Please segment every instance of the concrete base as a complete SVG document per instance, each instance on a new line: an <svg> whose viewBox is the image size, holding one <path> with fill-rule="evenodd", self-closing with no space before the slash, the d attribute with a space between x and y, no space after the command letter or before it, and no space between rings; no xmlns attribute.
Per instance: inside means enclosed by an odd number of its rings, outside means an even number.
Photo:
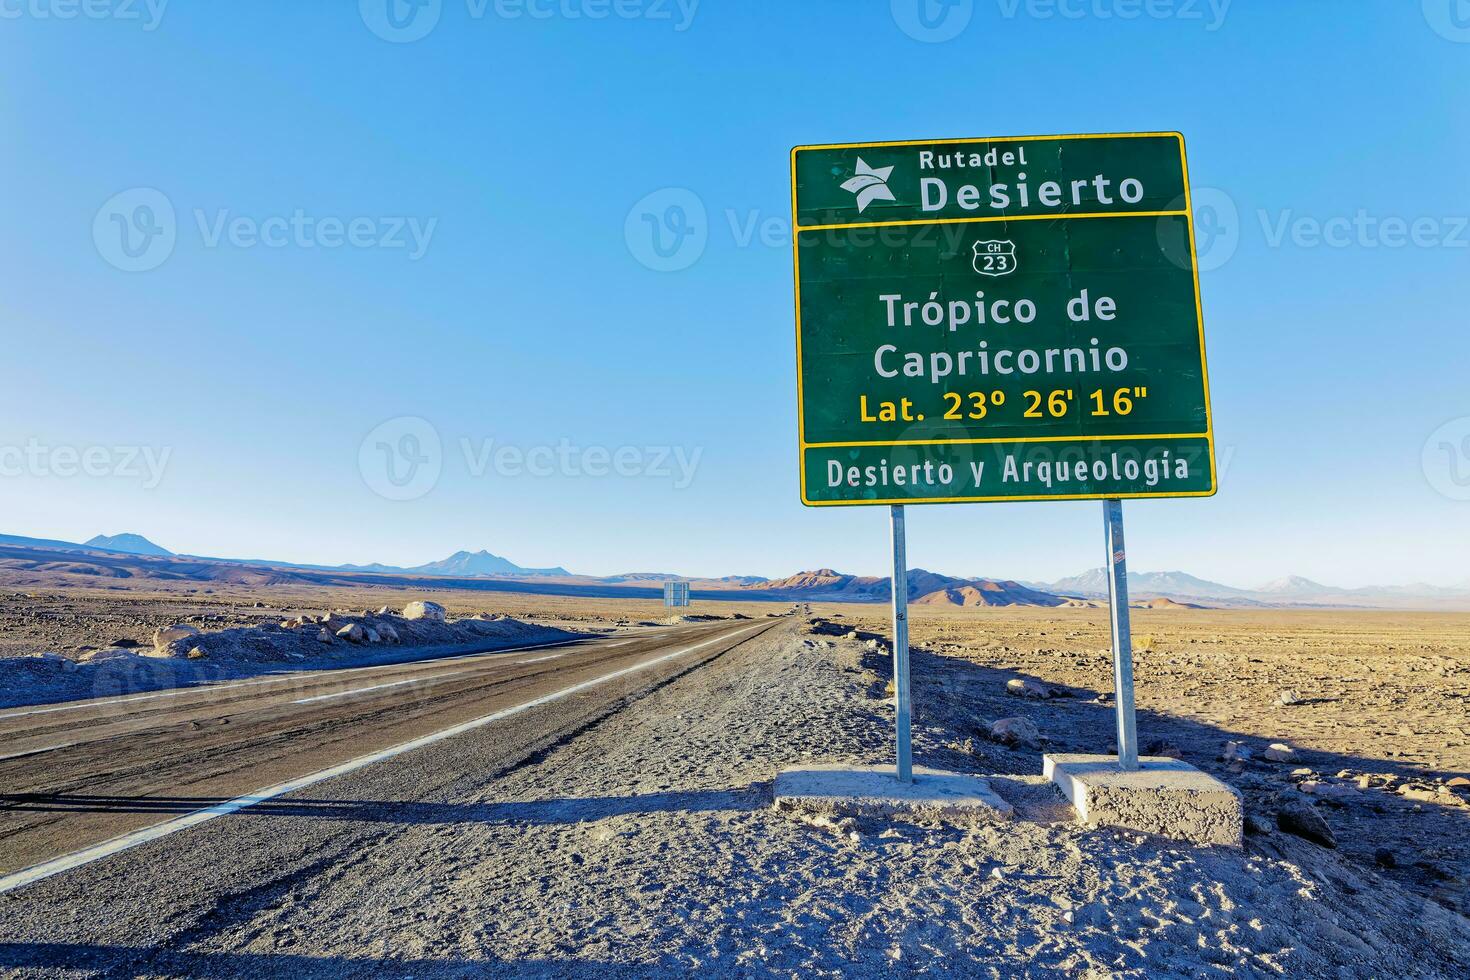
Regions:
<svg viewBox="0 0 1470 980"><path fill-rule="evenodd" d="M1081 821L1091 826L1109 826L1141 831L1200 844L1242 845L1243 809L1240 794L1233 788L1179 760L1165 757L1141 757L1140 769L1126 773L1119 768L1115 756L1071 754L1044 755L1044 775L1058 785L1074 807Z"/></svg>
<svg viewBox="0 0 1470 980"><path fill-rule="evenodd" d="M980 777L915 767L913 784L900 784L891 766L811 765L781 772L775 780L774 805L779 811L836 817L898 817L968 824L1008 819L1014 814L1011 806L992 791L987 781Z"/></svg>

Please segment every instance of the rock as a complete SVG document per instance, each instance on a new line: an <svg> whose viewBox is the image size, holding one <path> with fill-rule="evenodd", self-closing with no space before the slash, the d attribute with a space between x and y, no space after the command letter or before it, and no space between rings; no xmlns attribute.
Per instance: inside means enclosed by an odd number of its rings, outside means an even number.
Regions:
<svg viewBox="0 0 1470 980"><path fill-rule="evenodd" d="M330 644L334 642L333 634L324 628L320 628L317 637L318 640L326 644Z"/></svg>
<svg viewBox="0 0 1470 980"><path fill-rule="evenodd" d="M187 653L187 659L194 660L204 659L208 656L207 651L203 648L199 646L195 646Z"/></svg>
<svg viewBox="0 0 1470 980"><path fill-rule="evenodd" d="M1052 697L1052 691L1047 685L1032 679L1015 678L1007 682L1006 689L1007 693L1013 696L1043 700Z"/></svg>
<svg viewBox="0 0 1470 980"><path fill-rule="evenodd" d="M361 625L355 624L349 624L336 631L335 635L339 638L345 639L353 643L363 643L366 639L366 633Z"/></svg>
<svg viewBox="0 0 1470 980"><path fill-rule="evenodd" d="M1359 795L1358 791L1354 786L1343 783L1333 783L1315 780L1306 780L1298 784L1298 789L1302 792L1324 798L1337 799L1355 797Z"/></svg>
<svg viewBox="0 0 1470 980"><path fill-rule="evenodd" d="M47 651L32 655L34 659L38 659L48 666L58 669L64 673L74 672L77 668L77 663L70 659L56 652Z"/></svg>
<svg viewBox="0 0 1470 980"><path fill-rule="evenodd" d="M398 643L400 640L400 635L394 626L386 623L381 623L376 628L378 633L383 641L390 643Z"/></svg>
<svg viewBox="0 0 1470 980"><path fill-rule="evenodd" d="M1182 760L1183 752L1179 747L1162 739L1154 739L1145 745L1143 754L1150 756L1158 756Z"/></svg>
<svg viewBox="0 0 1470 980"><path fill-rule="evenodd" d="M132 651L116 648L107 648L84 652L78 657L79 662L88 663L139 664L145 663L144 659Z"/></svg>
<svg viewBox="0 0 1470 980"><path fill-rule="evenodd" d="M1465 792L1470 790L1470 779L1463 777L1455 777L1448 780L1445 784L1449 789Z"/></svg>
<svg viewBox="0 0 1470 980"><path fill-rule="evenodd" d="M378 630L368 626L364 630L366 641L371 644L376 644L381 642L382 638Z"/></svg>
<svg viewBox="0 0 1470 980"><path fill-rule="evenodd" d="M1297 756L1295 750L1285 743L1273 743L1264 751L1263 756L1270 761L1286 763L1296 761Z"/></svg>
<svg viewBox="0 0 1470 980"><path fill-rule="evenodd" d="M992 724L989 735L992 740L1007 745L1021 745L1035 747L1040 745L1042 738L1035 724L1027 718L1015 717L998 720Z"/></svg>
<svg viewBox="0 0 1470 980"><path fill-rule="evenodd" d="M388 606L383 606L376 611L376 616L386 616L395 614L393 609Z"/></svg>
<svg viewBox="0 0 1470 980"><path fill-rule="evenodd" d="M1396 868L1398 865L1397 856L1393 851L1386 848L1377 848L1374 853L1374 859L1376 864L1381 867L1388 868Z"/></svg>
<svg viewBox="0 0 1470 980"><path fill-rule="evenodd" d="M1335 837L1326 822L1313 806L1307 803L1288 803L1277 813L1277 826L1283 831L1329 848L1337 848L1337 843Z"/></svg>
<svg viewBox="0 0 1470 980"><path fill-rule="evenodd" d="M1279 692L1277 700L1280 705L1285 706L1293 706L1301 704L1302 700L1298 693L1289 689L1285 689Z"/></svg>
<svg viewBox="0 0 1470 980"><path fill-rule="evenodd" d="M195 627L184 624L175 624L155 630L153 637L153 644L156 651L162 654L168 654L171 643L199 635L201 631Z"/></svg>
<svg viewBox="0 0 1470 980"><path fill-rule="evenodd" d="M432 601L414 601L404 607L402 614L404 618L411 620L427 619L433 621L442 622L446 620L446 608Z"/></svg>
<svg viewBox="0 0 1470 980"><path fill-rule="evenodd" d="M1275 826L1266 818L1257 814L1248 814L1244 821L1244 828L1246 833L1259 836L1269 836L1275 833Z"/></svg>
<svg viewBox="0 0 1470 980"><path fill-rule="evenodd" d="M1245 762L1251 758L1251 752L1243 743L1232 741L1226 741L1220 756L1221 760L1228 762Z"/></svg>

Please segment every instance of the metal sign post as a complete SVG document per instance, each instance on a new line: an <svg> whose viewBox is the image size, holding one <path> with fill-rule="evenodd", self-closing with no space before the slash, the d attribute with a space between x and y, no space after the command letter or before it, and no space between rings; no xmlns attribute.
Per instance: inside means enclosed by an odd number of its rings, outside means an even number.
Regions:
<svg viewBox="0 0 1470 980"><path fill-rule="evenodd" d="M907 611L908 603L907 587L905 514L903 505L892 505L891 513L893 558L892 599L894 629L893 646L893 667L895 694L896 722L897 777L900 782L909 783L913 782L911 747L911 707Z"/></svg>
<svg viewBox="0 0 1470 980"><path fill-rule="evenodd" d="M1128 771L1139 769L1135 714L1134 685L1122 500L1107 499L1103 502L1108 560L1106 566L1108 576L1115 696L1118 755L1120 769Z"/></svg>

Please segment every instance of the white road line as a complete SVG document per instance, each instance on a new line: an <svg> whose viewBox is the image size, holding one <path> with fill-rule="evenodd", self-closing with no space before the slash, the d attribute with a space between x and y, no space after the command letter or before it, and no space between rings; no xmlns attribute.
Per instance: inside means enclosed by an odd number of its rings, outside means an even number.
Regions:
<svg viewBox="0 0 1470 980"><path fill-rule="evenodd" d="M232 688L303 679L333 673L329 671L317 671L305 674L282 677L276 677L228 683L216 687L205 685L184 687L152 694L133 696L101 701L90 700L55 706L36 708L0 714L0 721L24 716L76 710L91 707L106 707L114 705L176 696L204 691L228 690Z"/></svg>
<svg viewBox="0 0 1470 980"><path fill-rule="evenodd" d="M0 877L0 894L91 863L216 818L234 813L251 806L369 766L411 751L416 750L595 687L612 680L641 671L718 642L730 640L766 625L761 623L601 676L455 726L279 784L127 834L109 841Z"/></svg>
<svg viewBox="0 0 1470 980"><path fill-rule="evenodd" d="M412 678L344 691L309 697L293 701L295 705L306 704L408 685L428 682L463 675L469 671L456 671L445 674L433 675L429 677L420 677Z"/></svg>
<svg viewBox="0 0 1470 980"><path fill-rule="evenodd" d="M501 648L448 657L431 657L421 660L410 660L391 663L278 675L265 678L194 685L148 694L105 700L88 700L52 706L30 708L0 714L0 721L26 716L109 706L202 692L213 693L231 691L235 688L302 680L334 674L345 675L364 671L438 663L445 663L481 657L568 644L577 640L559 640L508 648Z"/></svg>
<svg viewBox="0 0 1470 980"><path fill-rule="evenodd" d="M516 665L528 665L558 659L567 655L563 653L561 654L555 654L516 662Z"/></svg>

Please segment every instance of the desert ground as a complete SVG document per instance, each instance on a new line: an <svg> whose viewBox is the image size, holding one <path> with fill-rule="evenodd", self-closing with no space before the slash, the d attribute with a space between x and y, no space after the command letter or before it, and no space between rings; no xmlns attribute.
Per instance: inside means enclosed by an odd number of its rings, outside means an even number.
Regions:
<svg viewBox="0 0 1470 980"><path fill-rule="evenodd" d="M585 715L552 721L524 748L487 728L305 791L299 803L216 821L0 897L0 970L17 975L464 975L487 971L529 976L792 975L1453 977L1470 972L1470 615L1334 611L1135 610L1139 737L1147 753L1177 755L1239 788L1248 804L1245 848L1196 848L1144 835L1082 828L1040 772L1042 750L1106 752L1114 735L1106 610L914 608L912 623L916 762L986 775L1018 812L1011 824L961 828L879 821L800 822L770 810L770 781L781 767L817 761L883 763L891 758L887 606L816 603L780 620L791 604L698 602L680 615L772 621L771 630ZM649 633L674 621L660 602L425 590L245 588L207 593L61 589L0 597L4 657L83 656L125 640L147 647L157 626L189 621L208 634L330 610L366 610L428 597L459 617L509 617L528 626L596 636ZM993 736L997 720L1026 718L1018 739ZM1010 691L1012 680L1031 681L1026 697ZM80 917L55 911L85 906L98 914Z"/></svg>

